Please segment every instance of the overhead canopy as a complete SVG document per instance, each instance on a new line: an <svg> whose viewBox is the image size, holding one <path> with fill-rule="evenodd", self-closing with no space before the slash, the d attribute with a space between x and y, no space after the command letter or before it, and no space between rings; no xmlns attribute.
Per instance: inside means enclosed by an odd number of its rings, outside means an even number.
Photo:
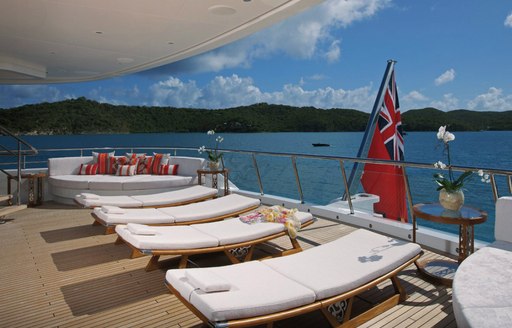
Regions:
<svg viewBox="0 0 512 328"><path fill-rule="evenodd" d="M152 0L148 1L134 0L2 0L0 6L0 84L21 84L84 81L102 79L152 68L180 60L226 44L277 22L317 3L322 0Z"/></svg>

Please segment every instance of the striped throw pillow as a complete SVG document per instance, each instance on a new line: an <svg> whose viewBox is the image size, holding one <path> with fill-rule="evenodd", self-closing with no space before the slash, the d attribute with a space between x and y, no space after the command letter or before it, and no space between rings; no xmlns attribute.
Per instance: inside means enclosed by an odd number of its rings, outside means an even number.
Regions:
<svg viewBox="0 0 512 328"><path fill-rule="evenodd" d="M170 159L170 154L164 154L154 153L153 160L151 166L150 174L159 174L159 169L160 165L167 165Z"/></svg>
<svg viewBox="0 0 512 328"><path fill-rule="evenodd" d="M119 176L131 176L136 175L136 171L137 165L121 165L117 168L116 175Z"/></svg>
<svg viewBox="0 0 512 328"><path fill-rule="evenodd" d="M178 173L178 169L179 165L177 164L163 164L165 165L160 165L158 172L158 175L177 175Z"/></svg>
<svg viewBox="0 0 512 328"><path fill-rule="evenodd" d="M98 169L97 173L100 174L113 174L112 169L110 162L110 157L114 156L115 152L106 153L102 153L92 152L93 157L94 159L94 163L98 164Z"/></svg>
<svg viewBox="0 0 512 328"><path fill-rule="evenodd" d="M78 175L96 175L96 174L98 170L98 164L81 164L80 169L79 167Z"/></svg>

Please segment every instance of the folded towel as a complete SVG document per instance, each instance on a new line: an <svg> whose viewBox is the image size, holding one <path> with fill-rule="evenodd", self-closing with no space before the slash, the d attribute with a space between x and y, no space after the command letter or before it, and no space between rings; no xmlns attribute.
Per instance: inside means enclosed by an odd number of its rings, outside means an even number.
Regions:
<svg viewBox="0 0 512 328"><path fill-rule="evenodd" d="M128 232L129 230L132 234L141 235L155 235L157 231L149 226L140 224L132 223L128 223L127 226Z"/></svg>
<svg viewBox="0 0 512 328"><path fill-rule="evenodd" d="M231 287L230 283L227 280L211 271L206 269L189 269L185 271L185 276L188 280L188 281L195 289L199 289L207 293L216 292L229 291Z"/></svg>
<svg viewBox="0 0 512 328"><path fill-rule="evenodd" d="M124 209L117 206L103 205L101 208L102 212L109 214L125 214L125 210Z"/></svg>
<svg viewBox="0 0 512 328"><path fill-rule="evenodd" d="M81 193L81 197L85 198L86 199L100 199L100 196L95 194L89 193Z"/></svg>

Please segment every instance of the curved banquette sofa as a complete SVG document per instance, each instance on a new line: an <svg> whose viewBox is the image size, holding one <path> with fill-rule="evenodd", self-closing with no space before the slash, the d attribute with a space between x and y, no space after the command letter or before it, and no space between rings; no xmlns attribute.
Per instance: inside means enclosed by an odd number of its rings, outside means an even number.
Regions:
<svg viewBox="0 0 512 328"><path fill-rule="evenodd" d="M501 197L496 201L495 241L472 254L462 262L456 272L453 283L452 297L454 312L458 328L471 327L512 327L512 197Z"/></svg>
<svg viewBox="0 0 512 328"><path fill-rule="evenodd" d="M183 188L197 183L197 170L205 167L206 161L202 158L178 156L172 156L166 154L165 163L175 170L169 171L158 170L141 173L137 167L127 175L117 175L115 171L109 172L101 172L95 167L93 172L90 168L97 162L97 156L68 157L52 158L48 159L48 179L49 191L56 202L68 204L74 204L73 200L76 195L84 192L102 195L143 195ZM118 159L124 156L110 156Z"/></svg>

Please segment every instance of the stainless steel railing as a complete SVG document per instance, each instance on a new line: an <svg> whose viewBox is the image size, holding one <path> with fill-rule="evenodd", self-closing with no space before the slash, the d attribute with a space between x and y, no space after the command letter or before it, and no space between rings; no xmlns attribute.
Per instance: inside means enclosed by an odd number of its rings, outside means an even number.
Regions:
<svg viewBox="0 0 512 328"><path fill-rule="evenodd" d="M432 170L433 166L429 164L414 162L399 162L395 161L350 157L323 155L318 155L295 153L281 153L258 151L242 150L222 149L221 151L227 154L238 154L247 156L251 160L259 191L261 195L266 194L262 180L261 171L258 161L258 157L267 156L285 158L291 159L291 168L294 177L299 199L303 203L305 202L300 173L297 166L297 159L312 159L324 161L337 161L341 172L342 180L339 185L345 190L340 190L340 194L346 193L346 199L351 213L353 214L354 210L349 191L349 186L345 167L347 163L373 164L398 166L402 167L404 174L404 180L406 188L407 201L410 209L414 203L411 192L407 170L412 169L428 169ZM143 152L149 150L153 151L170 152L175 155L185 152L197 152L197 148L179 147L157 147L146 146L142 147L113 147L91 148L44 149L39 149L40 154L48 153L55 157L55 153L66 153L75 152L77 156L84 156L89 154L93 151L122 150L132 152ZM496 201L500 194L496 180L496 176L505 176L507 180L508 193L512 193L512 171L484 167L452 166L452 170L457 171L476 170L481 169L490 175L493 197ZM33 165L37 163L46 165L46 159L35 161L28 161L25 157L22 163ZM20 156L27 156L25 153L19 152ZM18 166L20 166L21 158L18 162Z"/></svg>
<svg viewBox="0 0 512 328"><path fill-rule="evenodd" d="M16 150L10 149L0 143L0 156L11 156L17 158L16 166L17 170L16 181L17 179L17 205L20 205L20 200L21 178L22 169L24 165L22 167L22 159L24 164L27 155L34 155L38 154L38 150L30 144L24 140L20 138L10 131L4 127L0 125L0 135L3 135L15 140L16 142L17 148ZM0 169L5 175L11 175L1 168Z"/></svg>

